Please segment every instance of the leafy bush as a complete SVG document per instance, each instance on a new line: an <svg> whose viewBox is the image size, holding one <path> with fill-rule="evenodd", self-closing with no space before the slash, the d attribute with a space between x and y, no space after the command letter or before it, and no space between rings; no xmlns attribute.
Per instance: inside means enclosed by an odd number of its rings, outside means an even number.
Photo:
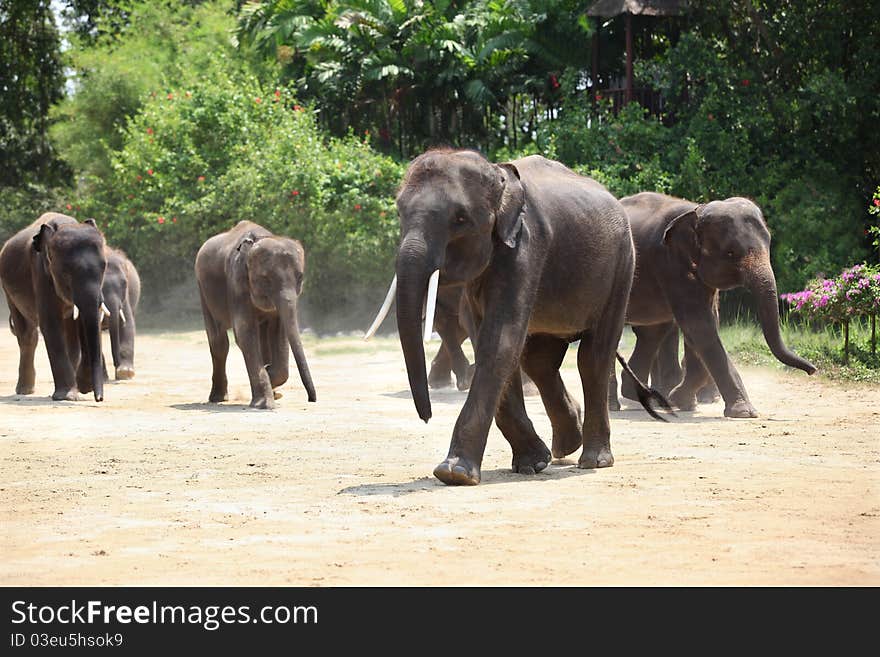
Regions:
<svg viewBox="0 0 880 657"><path fill-rule="evenodd" d="M357 138L325 139L318 129L312 111L299 105L288 88L264 89L254 77L216 75L186 89L153 92L123 131L122 148L111 155L112 175L92 181L92 193L80 201L86 211L97 218L110 242L125 249L144 275L146 290L162 290L192 274L192 262L196 252L205 239L246 219L302 241L307 253L303 322L315 328L363 321L363 304L373 307L375 294L366 294L387 284L392 270L398 228L392 199L403 169L392 160L378 155Z"/></svg>

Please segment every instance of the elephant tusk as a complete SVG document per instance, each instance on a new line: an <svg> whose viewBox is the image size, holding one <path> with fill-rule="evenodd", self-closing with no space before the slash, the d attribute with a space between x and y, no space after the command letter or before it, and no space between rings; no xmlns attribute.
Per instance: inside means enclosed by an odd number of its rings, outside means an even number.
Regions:
<svg viewBox="0 0 880 657"><path fill-rule="evenodd" d="M103 301L100 306L100 311L104 314L109 316L111 313Z"/></svg>
<svg viewBox="0 0 880 657"><path fill-rule="evenodd" d="M433 326L437 297L440 271L439 269L434 271L429 280L427 293L426 310L424 332L424 342L431 341L433 330Z"/></svg>
<svg viewBox="0 0 880 657"><path fill-rule="evenodd" d="M78 306L74 303L72 317L75 322L77 320L79 315L79 311Z"/></svg>
<svg viewBox="0 0 880 657"><path fill-rule="evenodd" d="M126 324L126 319L123 311L120 307L119 314L119 316L120 320L123 325Z"/></svg>
<svg viewBox="0 0 880 657"><path fill-rule="evenodd" d="M387 295L374 321L363 337L364 340L368 340L372 337L387 315L389 311L396 292L397 280L396 273L391 282Z"/></svg>

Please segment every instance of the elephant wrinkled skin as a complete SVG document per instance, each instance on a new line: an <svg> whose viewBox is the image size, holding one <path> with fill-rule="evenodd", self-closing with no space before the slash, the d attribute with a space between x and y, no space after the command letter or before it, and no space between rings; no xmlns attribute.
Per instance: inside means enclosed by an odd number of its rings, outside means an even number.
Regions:
<svg viewBox="0 0 880 657"><path fill-rule="evenodd" d="M295 361L310 402L315 402L316 396L298 328L297 309L304 277L305 255L301 244L293 239L275 235L252 221L241 221L231 230L211 237L201 247L196 258L195 267L204 319L213 363L213 382L208 401L215 403L227 400L227 382L225 366L229 348L227 329L232 328L237 343L243 354L252 391L251 408L272 408L280 394L273 391L288 380L289 350L293 351Z"/></svg>

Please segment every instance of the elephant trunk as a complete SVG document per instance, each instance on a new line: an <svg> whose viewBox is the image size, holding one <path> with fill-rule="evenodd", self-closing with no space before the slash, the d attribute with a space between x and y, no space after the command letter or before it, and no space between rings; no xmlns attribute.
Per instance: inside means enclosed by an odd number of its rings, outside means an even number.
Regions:
<svg viewBox="0 0 880 657"><path fill-rule="evenodd" d="M412 396L419 416L423 421L428 422L432 415L430 399L428 389L422 326L422 308L426 298L429 277L436 268L431 264L426 242L420 237L411 236L404 239L398 252L397 267L397 318L398 332L405 361Z"/></svg>
<svg viewBox="0 0 880 657"><path fill-rule="evenodd" d="M85 294L86 298L77 299L77 305L80 309L79 317L80 331L82 338L82 353L81 357L85 360L83 369L89 371L91 378L91 384L95 400L99 402L103 401L104 371L102 361L101 336L101 313L100 309L101 299L99 295L90 296Z"/></svg>
<svg viewBox="0 0 880 657"><path fill-rule="evenodd" d="M109 302L108 305L110 311L110 315L108 319L108 328L111 344L111 350L114 367L118 368L121 363L120 349L121 339L121 319L120 315L121 307L118 303Z"/></svg>
<svg viewBox="0 0 880 657"><path fill-rule="evenodd" d="M316 393L306 358L298 325L297 312L297 298L293 296L284 296L277 305L282 323L298 369L301 380L307 392L309 402L316 402Z"/></svg>
<svg viewBox="0 0 880 657"><path fill-rule="evenodd" d="M746 272L746 285L755 296L759 321L766 341L772 353L778 360L786 365L800 369L811 375L818 369L811 363L791 351L784 343L781 336L779 324L779 304L775 278L770 262L769 253L765 251L751 258L751 262L746 264L744 268Z"/></svg>

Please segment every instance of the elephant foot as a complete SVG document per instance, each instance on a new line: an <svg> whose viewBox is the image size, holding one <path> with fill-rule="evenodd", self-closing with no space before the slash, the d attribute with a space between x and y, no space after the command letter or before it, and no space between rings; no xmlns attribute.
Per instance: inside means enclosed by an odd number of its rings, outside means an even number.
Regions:
<svg viewBox="0 0 880 657"><path fill-rule="evenodd" d="M456 386L459 391L465 391L469 389L472 381L475 369L475 366L471 363L468 367L465 373L461 376L456 375Z"/></svg>
<svg viewBox="0 0 880 657"><path fill-rule="evenodd" d="M34 391L34 384L18 384L16 387L16 394L21 395L31 395Z"/></svg>
<svg viewBox="0 0 880 657"><path fill-rule="evenodd" d="M695 410L697 403L696 395L694 393L685 391L679 387L676 387L670 394L668 398L671 404L680 410L685 411L691 411Z"/></svg>
<svg viewBox="0 0 880 657"><path fill-rule="evenodd" d="M720 396L717 390L714 386L709 386L701 389L697 394L697 401L702 404L708 404L716 402L720 397Z"/></svg>
<svg viewBox="0 0 880 657"><path fill-rule="evenodd" d="M121 366L115 369L115 374L116 380L129 380L134 378L135 372L133 367L125 366Z"/></svg>
<svg viewBox="0 0 880 657"><path fill-rule="evenodd" d="M571 428L570 430L558 432L554 430L551 444L552 448L552 457L560 459L574 452L581 447L582 441L582 433L580 428Z"/></svg>
<svg viewBox="0 0 880 657"><path fill-rule="evenodd" d="M614 458L611 451L610 446L592 446L585 447L578 461L578 468L583 469L591 469L609 467L613 466Z"/></svg>
<svg viewBox="0 0 880 657"><path fill-rule="evenodd" d="M463 457L449 457L433 469L433 475L446 485L476 485L480 483L481 474L479 467Z"/></svg>
<svg viewBox="0 0 880 657"><path fill-rule="evenodd" d="M218 403L223 402L228 400L228 395L227 390L218 390L212 389L208 399L209 403Z"/></svg>
<svg viewBox="0 0 880 657"><path fill-rule="evenodd" d="M542 440L538 439L536 443L530 446L526 451L519 453L514 452L512 463L512 470L516 473L528 475L533 475L545 469L550 462L551 458L551 453Z"/></svg>
<svg viewBox="0 0 880 657"><path fill-rule="evenodd" d="M271 410L275 408L274 395L272 399L268 399L265 397L251 399L253 400L249 403L251 408L260 409Z"/></svg>
<svg viewBox="0 0 880 657"><path fill-rule="evenodd" d="M451 371L436 371L433 369L429 372L428 379L428 386L432 389L440 389L453 386Z"/></svg>
<svg viewBox="0 0 880 657"><path fill-rule="evenodd" d="M52 400L57 401L80 401L84 399L76 389L56 389L52 395Z"/></svg>
<svg viewBox="0 0 880 657"><path fill-rule="evenodd" d="M621 411L621 405L619 399L615 396L608 398L608 407L610 411Z"/></svg>
<svg viewBox="0 0 880 657"><path fill-rule="evenodd" d="M725 417L736 418L757 418L758 414L755 408L747 401L743 400L739 400L732 405L725 407L724 414Z"/></svg>

